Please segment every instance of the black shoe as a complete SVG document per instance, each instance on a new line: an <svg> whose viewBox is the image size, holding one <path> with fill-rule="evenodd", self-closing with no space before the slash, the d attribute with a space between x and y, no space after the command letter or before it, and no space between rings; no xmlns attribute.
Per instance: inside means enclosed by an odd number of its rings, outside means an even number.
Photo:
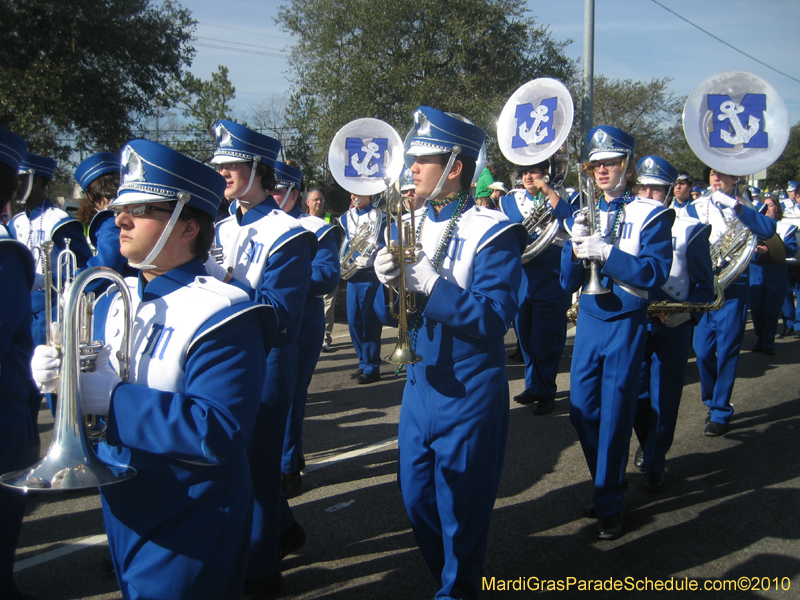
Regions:
<svg viewBox="0 0 800 600"><path fill-rule="evenodd" d="M282 473L281 478L281 487L286 497L289 498L296 496L302 487L302 477L299 471L291 474Z"/></svg>
<svg viewBox="0 0 800 600"><path fill-rule="evenodd" d="M530 404L537 401L538 397L532 394L525 390L520 394L514 397L513 400L518 403L524 405Z"/></svg>
<svg viewBox="0 0 800 600"><path fill-rule="evenodd" d="M360 384L369 384L374 383L380 381L381 377L379 372L376 371L370 374L365 374L363 373L357 377L357 382Z"/></svg>
<svg viewBox="0 0 800 600"><path fill-rule="evenodd" d="M633 461L634 467L640 471L644 469L644 455L642 447L638 446L634 456L634 460Z"/></svg>
<svg viewBox="0 0 800 600"><path fill-rule="evenodd" d="M548 413L553 410L555 403L555 399L547 399L538 397L532 411L536 415L543 415Z"/></svg>
<svg viewBox="0 0 800 600"><path fill-rule="evenodd" d="M759 344L755 344L751 349L751 353L752 352L756 353L764 351L764 347Z"/></svg>
<svg viewBox="0 0 800 600"><path fill-rule="evenodd" d="M524 363L524 357L521 352L513 352L508 355L508 360L515 363L520 364Z"/></svg>
<svg viewBox="0 0 800 600"><path fill-rule="evenodd" d="M242 600L259 600L273 597L283 584L281 572L277 572L272 576L262 580L246 581L243 589Z"/></svg>
<svg viewBox="0 0 800 600"><path fill-rule="evenodd" d="M305 531L299 523L295 521L286 532L280 536L279 545L279 561L286 557L287 555L295 553L298 550L305 544L306 538Z"/></svg>
<svg viewBox="0 0 800 600"><path fill-rule="evenodd" d="M622 520L619 513L608 517L601 517L599 520L598 539L605 540L613 540L622 536L623 532Z"/></svg>
<svg viewBox="0 0 800 600"><path fill-rule="evenodd" d="M727 433L729 429L728 425L711 421L707 425L704 431L704 435L710 437L714 437L721 436Z"/></svg>
<svg viewBox="0 0 800 600"><path fill-rule="evenodd" d="M774 356L775 354L775 349L773 348L765 348L764 351L765 355L770 356Z"/></svg>
<svg viewBox="0 0 800 600"><path fill-rule="evenodd" d="M363 374L363 369L359 369L349 375L349 379L354 380L356 379Z"/></svg>
<svg viewBox="0 0 800 600"><path fill-rule="evenodd" d="M665 487L666 481L665 472L663 472L658 475L654 476L646 476L643 486L644 490L648 492L657 492L661 490Z"/></svg>

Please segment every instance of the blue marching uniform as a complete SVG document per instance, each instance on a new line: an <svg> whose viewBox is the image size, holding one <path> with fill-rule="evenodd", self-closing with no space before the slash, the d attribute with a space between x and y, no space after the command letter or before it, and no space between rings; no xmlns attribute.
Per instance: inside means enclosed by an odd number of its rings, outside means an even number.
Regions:
<svg viewBox="0 0 800 600"><path fill-rule="evenodd" d="M789 282L788 265L782 261L778 264L767 254L763 255L755 254L749 266L750 307L754 330L757 338L756 346L765 350L774 350L778 323ZM781 220L776 225L777 234L783 243L786 258L795 257L799 248L795 235L797 226Z"/></svg>
<svg viewBox="0 0 800 600"><path fill-rule="evenodd" d="M31 254L24 245L14 240L4 224L0 224L0 340L0 474L21 470L39 459L30 455L35 441L34 424L29 405L31 396L39 401L41 397L32 380L30 363L34 348L31 331L31 288L34 278L34 266ZM0 598L16 599L19 593L13 582L14 556L24 517L25 492L0 485Z"/></svg>
<svg viewBox="0 0 800 600"><path fill-rule="evenodd" d="M308 388L321 351L325 327L324 305L323 296L335 290L339 282L340 264L338 254L338 238L341 234L341 229L331 226L321 219L301 212L299 206L287 214L299 220L303 227L317 236L318 248L311 265L311 279L303 310L303 318L297 338L297 380L293 399L286 425L281 469L282 473L293 474L299 471L298 462L303 453L302 448L302 429Z"/></svg>
<svg viewBox="0 0 800 600"><path fill-rule="evenodd" d="M498 212L478 207L470 198L461 217L456 222L434 287L417 322L413 350L424 358L419 363L408 365L400 415L398 481L418 544L429 568L441 587L436 598L474 598L478 594L490 520L502 470L508 430L509 397L504 350L504 336L517 311L517 296L521 279L520 255L527 242L527 232ZM453 201L438 213L428 206L420 242L427 255L434 256L457 206ZM385 304L385 288L381 286L374 305L384 323L395 324ZM413 316L408 326L416 324Z"/></svg>
<svg viewBox="0 0 800 600"><path fill-rule="evenodd" d="M646 476L655 478L664 473L666 455L672 445L691 346L693 325L691 319L672 328L655 316L649 320L641 373L641 387L634 424L634 428L643 452ZM709 244L710 226L693 219L677 218L672 228L673 246L673 262L667 282L662 288L651 292L650 296L653 301L708 303L714 298L714 286Z"/></svg>
<svg viewBox="0 0 800 600"><path fill-rule="evenodd" d="M632 197L628 204L619 199L608 205L603 198L599 203L600 230L608 242L613 223L617 222L619 235L610 241L614 246L600 271L602 283L611 292L603 295L581 295L570 376L571 421L577 432L594 484L594 508L598 517L603 518L619 514L624 500L624 478L640 382L638 365L642 362L647 324L648 291L659 288L666 282L672 262L671 228L675 214L653 200ZM568 292L574 293L581 287L585 272L582 262L573 258L573 243L569 240L562 252L561 284Z"/></svg>
<svg viewBox="0 0 800 600"><path fill-rule="evenodd" d="M132 332L131 382L121 382L113 392L108 419L107 441L100 444L99 455L106 463L131 465L139 473L133 478L101 488L104 518L115 569L125 600L162 598L239 600L245 571L252 512L252 486L246 451L264 389L266 357L277 327L273 309L249 301L246 293L208 277L201 261L197 258L150 281L128 278L135 315ZM98 300L95 315L96 331L103 332L106 343L119 350L124 324L119 295L115 289Z"/></svg>
<svg viewBox="0 0 800 600"><path fill-rule="evenodd" d="M560 286L561 246L552 243L536 257L523 265L523 272L519 295L519 309L515 321L515 325L525 363L525 388L530 394L553 401L556 394L556 380L560 360L566 343L567 321L566 313L571 304L571 296ZM518 190L499 199L499 208L512 222L521 223L533 211L534 197L526 190ZM561 200L553 211L553 216L561 222L570 217L572 211L567 201Z"/></svg>
<svg viewBox="0 0 800 600"><path fill-rule="evenodd" d="M372 268L359 270L347 280L346 302L348 327L355 352L359 361L358 368L367 376L380 371L381 358L380 353L382 324L373 307L380 284ZM373 223L383 217L382 213L371 205L364 209L351 208L339 220L345 231L344 245L349 245L351 239L359 227L365 223ZM383 247L385 224L381 224L376 249Z"/></svg>
<svg viewBox="0 0 800 600"><path fill-rule="evenodd" d="M254 292L254 301L272 305L278 313L279 332L274 346L267 357L266 395L260 406L248 454L253 481L255 501L247 575L248 581L265 579L277 573L279 539L281 531L281 516L285 502L280 488L282 451L288 415L294 395L298 372L297 339L303 316L302 309L308 295L312 269L311 264L318 246L315 234L303 228L298 221L282 211L270 195L262 202L245 213L238 212L217 224L217 242L224 250L223 266L237 280L247 284Z"/></svg>
<svg viewBox="0 0 800 600"><path fill-rule="evenodd" d="M745 273L725 289L725 301L721 309L704 314L694 329L693 344L701 380L701 397L709 411L710 421L727 425L733 413L733 408L730 403L746 321L749 291L747 274ZM710 241L712 245L725 231L727 221L737 215L730 208L720 209L710 197L701 197L694 201L687 210L688 215L712 226ZM751 208L741 205L741 213L738 217L742 224L763 240L775 234L775 222Z"/></svg>

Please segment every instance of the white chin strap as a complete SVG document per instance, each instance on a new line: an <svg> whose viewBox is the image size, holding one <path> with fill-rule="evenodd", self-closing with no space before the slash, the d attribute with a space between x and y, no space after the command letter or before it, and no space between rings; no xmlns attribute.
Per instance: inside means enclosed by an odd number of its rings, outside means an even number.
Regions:
<svg viewBox="0 0 800 600"><path fill-rule="evenodd" d="M130 261L128 263L131 267L142 270L148 270L156 268L156 265L150 263L157 258L167 241L182 211L183 206L189 201L190 197L188 194L178 193L178 202L166 226L154 247L147 256L142 263L134 263Z"/></svg>
<svg viewBox="0 0 800 600"><path fill-rule="evenodd" d="M27 188L25 193L23 197L16 200L21 203L25 203L29 197L32 190L34 174L28 174L27 180L28 178Z"/></svg>
<svg viewBox="0 0 800 600"><path fill-rule="evenodd" d="M290 184L286 189L286 192L279 206L282 210L290 195L294 188L294 184Z"/></svg>
<svg viewBox="0 0 800 600"><path fill-rule="evenodd" d="M619 192L625 188L627 181L626 175L629 158L626 156L623 163L623 167L621 171L620 181L616 187L608 191L609 195L613 195L615 197Z"/></svg>
<svg viewBox="0 0 800 600"><path fill-rule="evenodd" d="M441 191L444 184L456 159L457 156L461 151L460 147L454 146L442 175L433 191L426 200L426 202L435 200Z"/></svg>
<svg viewBox="0 0 800 600"><path fill-rule="evenodd" d="M251 188L254 181L257 166L260 161L260 156L255 156L251 168L251 172L248 183L247 187L243 193L237 198L234 199L239 202L239 204L249 205L251 201L242 200L242 197L248 194Z"/></svg>

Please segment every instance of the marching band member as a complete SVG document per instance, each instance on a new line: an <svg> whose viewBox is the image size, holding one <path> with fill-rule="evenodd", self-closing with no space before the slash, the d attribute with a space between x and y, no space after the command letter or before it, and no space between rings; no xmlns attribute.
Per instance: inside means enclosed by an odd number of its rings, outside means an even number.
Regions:
<svg viewBox="0 0 800 600"><path fill-rule="evenodd" d="M782 305L784 301L789 282L788 269L785 259L797 255L798 247L796 236L797 227L788 221L783 221L783 212L780 202L771 196L765 198L766 216L776 222L777 235L766 241L760 239L755 249L755 255L749 266L749 294L751 315L757 340L752 352L763 352L768 355L775 355L775 338Z"/></svg>
<svg viewBox="0 0 800 600"><path fill-rule="evenodd" d="M373 305L380 284L373 269L376 250L383 246L385 223L382 223L383 213L372 205L370 196L351 194L351 207L339 220L344 229L344 244L348 247L356 233L366 223L373 227L377 221L381 222L376 247L369 256L358 255L354 260L358 270L347 281L347 292L346 299L348 327L354 349L359 361L357 370L348 376L361 384L370 384L380 380L381 321L375 312Z"/></svg>
<svg viewBox="0 0 800 600"><path fill-rule="evenodd" d="M4 224L0 224L0 303L2 310L0 321L0 474L25 468L38 459L38 453L31 457L31 448L35 446L34 422L28 405L30 398L41 399L31 379L30 362L33 352L31 298L30 292L34 278L34 262L31 254L23 244L15 240ZM0 485L0 597L15 600L24 598L13 581L14 557L24 517L26 495L23 491ZM0 213L4 210L17 188L19 164L27 152L27 145L21 137L0 126Z"/></svg>
<svg viewBox="0 0 800 600"><path fill-rule="evenodd" d="M651 492L659 491L666 483L665 458L672 444L691 346L693 324L688 311L649 318L641 376L641 386L634 424L634 428L640 444L634 459L634 466L645 471L644 490ZM693 219L677 217L672 227L673 259L668 280L661 288L651 291L650 300L673 303L710 303L714 296L714 285L708 238L711 227ZM639 161L637 168L639 174L637 197L655 200L666 206L670 204L670 189L674 181L676 189L681 181L686 189L691 188L691 179L687 184L668 161L656 156L646 156ZM674 202L671 209L679 212Z"/></svg>
<svg viewBox="0 0 800 600"><path fill-rule="evenodd" d="M748 289L747 274L743 275L725 289L725 301L721 309L704 314L694 330L693 343L701 380L701 393L703 401L709 409L704 435L714 437L727 433L733 408L730 402L745 327L748 304ZM695 200L686 211L689 216L711 225L710 244L714 244L726 232L728 222L736 217L760 239L768 239L775 234L775 222L739 202L735 195L736 177L705 167L704 178L711 189L711 194Z"/></svg>
<svg viewBox="0 0 800 600"><path fill-rule="evenodd" d="M317 247L316 237L296 220L282 211L271 195L276 184L274 165L281 143L231 121L221 120L215 126L217 145L212 162L226 180L225 196L236 209L233 214L216 225L217 242L225 252L221 272L215 272L215 277L224 278L227 274L251 287L256 302L273 305L278 313L279 331L275 344L267 357L266 396L261 403L248 453L254 488L255 506L247 577L249 590L255 593L278 588L282 581L278 566L282 513L288 506L281 490L281 458L287 420L297 381L297 338L303 316L301 308L308 295L312 269L310 265Z"/></svg>
<svg viewBox="0 0 800 600"><path fill-rule="evenodd" d="M417 242L421 245L418 263L404 265L406 289L417 294L419 310L410 317L411 345L423 360L408 366L400 416L398 481L416 538L426 561L440 588L436 598L476 598L486 549L490 518L501 475L508 430L508 388L504 352L504 337L517 309L517 295L521 278L520 252L528 240L523 227L513 224L499 212L476 207L469 193L478 153L485 137L484 131L465 119L423 106L415 110L413 136L408 154L415 157L412 170L417 194L427 199L427 207L418 226ZM374 267L384 285L397 285L400 269L387 248L380 250ZM382 285L374 304L384 323L393 322L385 302L385 289Z"/></svg>
<svg viewBox="0 0 800 600"><path fill-rule="evenodd" d="M82 161L75 171L74 178L94 207L96 212L89 225L89 238L97 253L87 261L87 267L104 266L110 268L127 277L138 275L138 271L129 265L127 260L120 252L120 229L116 224L113 212L109 208L109 204L117 197L121 167L119 155L109 152L99 152ZM98 286L89 285L88 291L98 291ZM98 280L98 284L108 285L108 281Z"/></svg>
<svg viewBox="0 0 800 600"><path fill-rule="evenodd" d="M688 206L692 202L693 178L686 172L679 172L674 182L673 195L670 207L675 210L677 217L684 217Z"/></svg>
<svg viewBox="0 0 800 600"><path fill-rule="evenodd" d="M66 239L70 240L70 248L76 255L78 268L84 268L92 255L80 223L62 210L54 206L47 196L49 186L58 163L53 159L28 152L20 165L20 184L17 194L17 200L24 202L26 208L12 219L9 228L16 239L26 245L34 255L37 276L32 294L33 328L34 344L45 344L46 328L50 326L51 316L44 315L43 264L40 250L42 241L54 241L51 259L54 282L56 278L58 265L58 254L66 249ZM53 308L55 314L56 303L54 301Z"/></svg>
<svg viewBox="0 0 800 600"><path fill-rule="evenodd" d="M571 304L571 296L561 286L559 281L561 247L552 244L523 266L523 275L519 296L520 302L515 324L525 365L525 390L513 399L520 404L533 404L533 413L539 415L546 414L554 408L558 367L566 343L567 323L566 313ZM500 198L499 209L513 222L520 223L546 203L559 223L572 215L568 202L561 202L559 195L548 183L550 166L550 160L536 165L517 167L517 178L522 180L524 188Z"/></svg>
<svg viewBox="0 0 800 600"><path fill-rule="evenodd" d="M277 182L273 197L286 213L297 219L302 226L316 235L318 242L318 250L312 262L311 281L303 309L303 318L297 338L297 358L298 366L296 387L286 426L281 469L284 493L289 497L298 491L302 483L300 471L304 468L302 445L302 430L308 388L321 351L325 328L325 321L323 297L338 288L340 265L338 255L338 238L341 234L341 229L330 225L321 219L302 212L299 201L303 190L302 171L277 160L275 169Z"/></svg>
<svg viewBox="0 0 800 600"><path fill-rule="evenodd" d="M583 165L584 172L593 177L602 193L596 203L599 223L594 223L595 233L577 218L572 228L572 240L563 248L561 283L570 294L581 288L585 269L579 259L600 260L602 283L611 293L596 295L581 294L570 377L571 421L577 432L594 484L593 509L586 512L599 518L598 539L616 539L623 534L621 511L625 493L624 485L629 446L640 383L640 368L643 356L647 323L648 293L661 287L667 280L672 260L671 228L675 214L654 200L638 198L631 191L636 181L636 168L633 159L635 138L616 128L602 125L589 131L589 161Z"/></svg>
<svg viewBox="0 0 800 600"><path fill-rule="evenodd" d="M124 314L116 288L96 302L95 331L103 333L106 344L94 372L80 374L81 401L84 413L107 415L108 431L98 453L106 463L132 466L139 472L135 477L101 488L103 511L114 567L124 598L240 599L244 582L252 514L252 486L246 451L264 389L268 352L278 326L273 308L251 302L245 292L207 276L203 263L214 240L214 220L225 186L224 179L207 166L152 141L133 140L122 151L123 173L119 196L110 204L121 232L121 253L142 270L138 279L127 278L134 306L131 381L122 381L108 357L121 347ZM58 384L58 352L48 346L38 346L34 355L34 378L45 390Z"/></svg>

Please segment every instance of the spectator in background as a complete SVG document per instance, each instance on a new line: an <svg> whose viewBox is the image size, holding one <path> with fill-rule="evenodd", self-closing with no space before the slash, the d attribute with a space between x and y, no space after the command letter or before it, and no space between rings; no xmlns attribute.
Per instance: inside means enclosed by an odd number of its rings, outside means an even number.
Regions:
<svg viewBox="0 0 800 600"><path fill-rule="evenodd" d="M493 162L490 161L486 163L484 168L476 182L475 195L476 200L485 197L489 197L491 194L491 190L487 187L494 182L494 178L497 170Z"/></svg>
<svg viewBox="0 0 800 600"><path fill-rule="evenodd" d="M497 181L487 186L491 192L491 194L488 199L488 203L484 204L487 208L494 209L498 208L499 200L509 192L501 181Z"/></svg>
<svg viewBox="0 0 800 600"><path fill-rule="evenodd" d="M324 196L320 190L315 188L309 191L305 200L305 209L308 214L322 219L329 224L335 225L337 221L333 217L331 213L326 211ZM324 303L325 325L325 333L322 348L322 352L331 352L332 336L335 314L335 303L337 291L336 289L323 296Z"/></svg>

